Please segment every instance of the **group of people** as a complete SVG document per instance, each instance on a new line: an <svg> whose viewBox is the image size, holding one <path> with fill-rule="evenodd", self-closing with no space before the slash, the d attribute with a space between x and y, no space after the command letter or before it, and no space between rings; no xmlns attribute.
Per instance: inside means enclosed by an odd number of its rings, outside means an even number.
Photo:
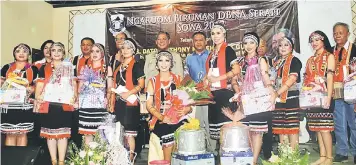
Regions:
<svg viewBox="0 0 356 165"><path fill-rule="evenodd" d="M348 159L347 126L351 131L350 143L352 148L351 153L356 157L356 125L354 105L346 103L338 92L342 91L345 73L350 71L343 69L356 55L355 46L347 40L350 34L348 25L344 23L336 23L333 28L336 47L331 47L328 37L321 31L311 33L308 41L314 51L304 67L294 52L294 38L290 36L286 30L279 31L273 38L272 48L276 50L272 55L265 55L265 44L255 32L244 33L243 42L244 58L237 57L235 51L226 43L227 32L223 25L214 25L210 33L214 47L212 51L207 50L207 35L203 32L197 32L192 35L193 53L185 59L186 69L192 79L197 82L202 82L210 88L215 103L204 106L187 106L177 111L180 116L188 115L195 108L195 116L200 119L201 125L210 135L209 151L215 151L220 139L220 130L225 124L240 122L250 127L254 165L257 161L262 147L267 155L272 151L272 133L279 135L281 143L289 143L293 149L298 145L299 129L299 114L301 110L299 105L300 83L305 87L320 85L327 96L323 108L315 108L307 110L307 120L309 129L316 132L320 150L320 158L313 165L323 164L328 165L335 161L340 162ZM65 49L62 43L48 40L40 47L45 58L32 64L28 61L32 51L27 44L20 44L13 49L14 62L4 65L1 69L1 85L14 75L28 79L27 93L32 94L32 100L21 105L11 106L2 104L1 123L1 133L6 135L5 146L27 146L27 133L33 130L34 125L30 114L40 113L40 136L47 139L47 143L53 164L64 164L69 137L79 134L84 135L85 144L91 142L95 133L108 113L115 114L116 118L124 127L128 151L133 151L139 125L142 102L137 95L146 92L145 108L151 115L149 126L150 132L159 138L165 160L170 160L174 143L174 133L186 120L174 124L165 113L170 107L173 91L179 86L184 74L183 61L178 53L169 50L170 34L166 32L159 32L156 39L157 51L153 52L142 59L137 53L137 43L123 32L115 34L117 53L107 58L104 46L87 37L81 40L81 55L70 58L74 69L70 83L73 88L73 98L70 104L48 102L43 99L44 88L55 79L60 79L61 75L56 74L56 69L65 63ZM272 111L245 115L238 96L249 92L255 82L263 82L263 87L267 89L271 96L270 101L275 105ZM94 85L83 80L84 70L91 70L98 74L104 87L100 86L104 91L93 94L105 98L103 102L90 99L82 99L86 89ZM336 155L333 159L331 131L335 129L336 137ZM127 90L119 93L111 90L119 87ZM271 67L276 71L276 79L271 78ZM300 75L303 67L305 68L304 78ZM70 129L77 124L78 130ZM133 160L133 153L129 156ZM234 98L231 103L230 98Z"/></svg>

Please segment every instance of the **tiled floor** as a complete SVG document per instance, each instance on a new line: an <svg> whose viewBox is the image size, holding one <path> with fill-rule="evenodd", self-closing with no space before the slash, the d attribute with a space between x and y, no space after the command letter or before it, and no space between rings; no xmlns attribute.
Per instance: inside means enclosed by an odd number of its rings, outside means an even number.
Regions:
<svg viewBox="0 0 356 165"><path fill-rule="evenodd" d="M315 161L319 158L319 154L315 151L317 148L317 144L301 144L300 148L310 152L310 162L314 162ZM144 149L138 157L137 157L135 165L147 165L148 151L148 149ZM348 163L333 163L336 165L354 165L353 162L353 157L349 157L349 159ZM276 148L276 147L277 146L273 147Z"/></svg>

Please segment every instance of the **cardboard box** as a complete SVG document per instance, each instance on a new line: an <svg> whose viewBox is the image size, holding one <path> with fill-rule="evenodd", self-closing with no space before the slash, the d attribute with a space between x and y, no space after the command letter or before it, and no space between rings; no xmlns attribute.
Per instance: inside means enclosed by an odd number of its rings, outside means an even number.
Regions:
<svg viewBox="0 0 356 165"><path fill-rule="evenodd" d="M250 150L246 152L222 152L220 157L221 165L252 165L253 161L253 154L251 150Z"/></svg>
<svg viewBox="0 0 356 165"><path fill-rule="evenodd" d="M173 153L171 163L171 165L215 165L214 153L209 153L193 155L184 155L176 153Z"/></svg>

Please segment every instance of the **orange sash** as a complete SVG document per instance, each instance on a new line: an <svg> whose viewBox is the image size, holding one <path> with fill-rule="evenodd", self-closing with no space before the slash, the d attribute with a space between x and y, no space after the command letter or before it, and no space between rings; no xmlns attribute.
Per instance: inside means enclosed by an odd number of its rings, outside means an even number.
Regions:
<svg viewBox="0 0 356 165"><path fill-rule="evenodd" d="M278 69L278 76L281 76L282 78L282 84L285 84L287 81L289 77L289 74L292 60L294 57L291 53L286 59L286 60L283 66L283 72L281 68ZM280 95L281 103L286 103L287 98L288 94L288 90L287 90Z"/></svg>
<svg viewBox="0 0 356 165"><path fill-rule="evenodd" d="M27 63L26 62L25 68L26 76L27 81L28 79L29 84L32 84L33 78L33 71L31 67L31 64ZM9 74L16 70L16 63L14 62L12 63L11 63L9 68L7 72L6 73L6 78L8 78ZM23 75L18 75L19 77L23 77Z"/></svg>
<svg viewBox="0 0 356 165"><path fill-rule="evenodd" d="M127 70L126 68L126 73L125 77L126 83L125 85L126 87L129 91L133 89L134 88L133 79L133 67L135 63L135 59L133 58L128 65ZM113 83L113 87L116 88L117 86L116 82L118 71L119 73L122 64L120 64L120 66L116 68L114 72L113 79L115 83ZM128 106L138 106L138 102L137 100L132 104L127 101L126 104ZM116 97L111 97L114 99L116 99ZM115 106L115 103L114 105L111 106Z"/></svg>
<svg viewBox="0 0 356 165"><path fill-rule="evenodd" d="M315 82L315 77L325 77L327 66L327 59L330 53L328 53L325 49L324 51L322 54L322 55L316 57L314 56L310 57L307 62L306 67L305 75L304 79L303 86L306 86L312 82Z"/></svg>
<svg viewBox="0 0 356 165"><path fill-rule="evenodd" d="M335 68L334 82L343 82L344 78L343 70L343 66L348 65L350 57L352 45L350 42L349 48L348 50L344 49L343 49L341 61L339 61L339 57L338 56L340 52L341 48L340 50L337 50L335 47L334 54L336 67Z"/></svg>
<svg viewBox="0 0 356 165"><path fill-rule="evenodd" d="M154 98L155 106L156 110L160 111L161 103L161 85L160 76L159 74L155 76L155 83L152 78L151 81L152 85L154 85ZM151 120L149 122L149 129L152 130L154 129L155 125L158 120L158 118L154 116L153 116ZM173 83L178 87L180 83L180 80L178 76L172 73L170 73L173 79Z"/></svg>
<svg viewBox="0 0 356 165"><path fill-rule="evenodd" d="M226 47L228 46L226 42L224 42L221 46L218 52L217 62L217 66L219 69L219 74L220 76L225 74L226 72ZM214 51L212 51L209 55L206 61L206 73L208 73L210 68L209 64L212 57ZM227 88L227 80L225 79L220 81L221 87L222 88Z"/></svg>

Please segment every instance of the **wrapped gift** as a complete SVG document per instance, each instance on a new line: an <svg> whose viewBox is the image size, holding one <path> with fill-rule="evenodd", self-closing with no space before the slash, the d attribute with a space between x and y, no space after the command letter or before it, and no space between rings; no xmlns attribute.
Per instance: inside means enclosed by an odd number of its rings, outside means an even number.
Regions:
<svg viewBox="0 0 356 165"><path fill-rule="evenodd" d="M45 86L43 92L44 97L43 100L45 101L59 103L68 104L72 104L74 96L74 87L72 83L73 77L74 79L74 74L73 65L69 62L63 62L62 65L57 67L54 71L49 81Z"/></svg>
<svg viewBox="0 0 356 165"><path fill-rule="evenodd" d="M345 79L344 90L344 101L349 103L352 104L356 103L356 94L355 96L356 90L356 72L350 75Z"/></svg>
<svg viewBox="0 0 356 165"><path fill-rule="evenodd" d="M272 110L274 107L272 103L270 101L271 96L269 90L266 88L256 88L256 89L252 91L248 94L245 94L241 96L242 105L244 110L244 114L247 115L249 115L264 112Z"/></svg>
<svg viewBox="0 0 356 165"><path fill-rule="evenodd" d="M1 90L0 91L0 103L4 103L19 104L24 104L26 99L26 88L22 89L24 90L17 89Z"/></svg>
<svg viewBox="0 0 356 165"><path fill-rule="evenodd" d="M100 75L100 71L95 71L87 66L85 66L82 70L80 76L77 77L81 80L82 86L80 90L79 99L79 108L106 108L106 103L105 99L106 91L106 83Z"/></svg>
<svg viewBox="0 0 356 165"><path fill-rule="evenodd" d="M172 156L171 164L174 165L215 165L215 163L214 154L212 153L194 154L190 155L185 155L177 153L173 153Z"/></svg>
<svg viewBox="0 0 356 165"><path fill-rule="evenodd" d="M220 158L221 165L246 165L253 164L253 154L251 150L247 150L249 151L241 152L222 152Z"/></svg>
<svg viewBox="0 0 356 165"><path fill-rule="evenodd" d="M324 104L326 100L326 96L327 96L325 92L315 91L302 91L299 96L299 100L300 108L319 108L323 107Z"/></svg>
<svg viewBox="0 0 356 165"><path fill-rule="evenodd" d="M28 84L28 83L27 79L15 76L13 77L9 77L4 83L1 88L0 94L0 103L19 104L23 104L26 102L27 98L27 92L26 87Z"/></svg>

